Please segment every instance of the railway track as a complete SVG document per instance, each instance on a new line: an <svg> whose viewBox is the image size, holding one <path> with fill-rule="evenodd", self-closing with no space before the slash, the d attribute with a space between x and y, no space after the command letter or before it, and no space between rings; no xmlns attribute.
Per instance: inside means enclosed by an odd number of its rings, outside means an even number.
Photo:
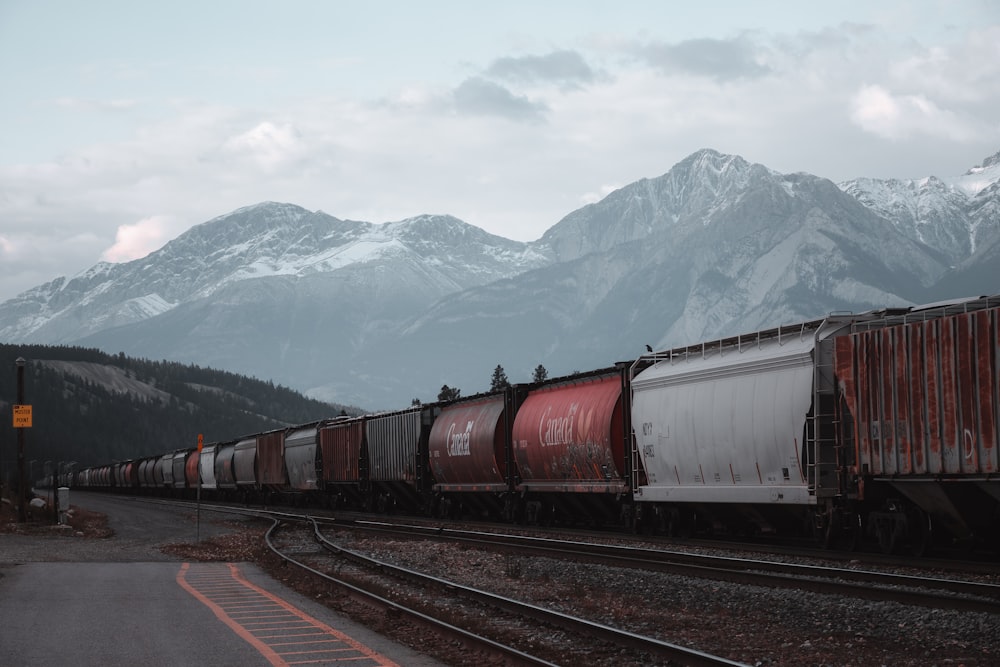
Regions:
<svg viewBox="0 0 1000 667"><path fill-rule="evenodd" d="M564 559L568 558L618 567L629 567L744 584L797 589L819 593L961 611L1000 614L1000 585L960 579L804 564L661 549L654 549L438 527L359 520L338 520L334 526L417 539L447 540L489 549L501 549L516 553Z"/></svg>
<svg viewBox="0 0 1000 667"><path fill-rule="evenodd" d="M359 518L336 518L326 515L312 517L301 513L210 504L205 510L295 521L314 521L332 528L356 530L411 539L444 540L486 549L503 550L509 553L583 561L611 566L641 569L743 584L792 589L871 600L978 613L1000 614L1000 584L937 575L903 574L862 568L796 563L749 557L744 554L731 556L684 551L663 547L635 547L571 539L563 539L449 527L441 524L397 523ZM900 561L876 558L891 567L900 567ZM987 572L980 567L970 570L971 574ZM958 564L957 571L964 571L964 564ZM816 558L815 551L810 551L807 556ZM906 565L912 570L913 562Z"/></svg>
<svg viewBox="0 0 1000 667"><path fill-rule="evenodd" d="M311 521L312 535L305 535L302 531L288 532L288 521L277 520L268 535L268 544L279 556L366 604L372 605L462 643L469 651L515 665L600 664L600 656L607 656L608 664L624 664L628 662L622 652L634 653L636 664L678 664L698 666L728 666L742 664L718 656L619 629L381 561L337 545L322 534L317 520ZM554 646L538 641L541 636L554 639ZM319 554L310 544L319 544L325 553ZM401 581L409 588L401 589Z"/></svg>

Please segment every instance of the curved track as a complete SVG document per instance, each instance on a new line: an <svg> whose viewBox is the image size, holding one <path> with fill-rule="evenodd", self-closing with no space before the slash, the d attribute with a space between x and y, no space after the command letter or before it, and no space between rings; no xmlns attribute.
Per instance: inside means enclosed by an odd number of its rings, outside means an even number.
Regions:
<svg viewBox="0 0 1000 667"><path fill-rule="evenodd" d="M559 612L382 562L338 546L322 535L317 522L313 520L313 538L337 560L324 559L311 552L308 558L292 555L302 553L305 535L299 534L278 547L271 538L268 543L282 558L372 604L391 610L440 633L445 633L476 651L490 653L512 664L549 665L551 659L566 659L566 636L553 648L536 645L527 650L499 642L496 637L520 637L519 625L534 631L538 623L569 636L569 642L578 654L577 659L593 659L596 654L620 652L625 648L661 662L701 666L735 665L740 664L727 659L614 628ZM353 582L328 572L341 567L340 558L368 572L367 576L352 575ZM419 604L429 590L432 596L433 605ZM394 599L390 600L380 592L391 588ZM408 593L401 591L400 581L413 588ZM491 623L484 625L483 618L489 618ZM450 620L444 620L442 609ZM399 600L411 600L416 602L406 603Z"/></svg>

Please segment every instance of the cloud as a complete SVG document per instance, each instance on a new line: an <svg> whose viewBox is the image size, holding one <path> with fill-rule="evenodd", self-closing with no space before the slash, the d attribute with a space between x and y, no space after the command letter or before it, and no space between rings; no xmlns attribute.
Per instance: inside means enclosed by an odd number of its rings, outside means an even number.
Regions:
<svg viewBox="0 0 1000 667"><path fill-rule="evenodd" d="M595 73L578 52L563 50L540 56L506 57L497 59L485 72L486 76L509 80L526 82L549 81L567 84L587 83L595 80Z"/></svg>
<svg viewBox="0 0 1000 667"><path fill-rule="evenodd" d="M517 96L505 87L478 77L465 79L453 92L455 108L462 114L498 116L517 121L536 122L541 121L547 109L546 104L534 102L524 96Z"/></svg>
<svg viewBox="0 0 1000 667"><path fill-rule="evenodd" d="M966 141L975 138L976 132L956 113L939 107L926 96L917 94L895 94L878 85L865 85L857 92L850 101L850 117L853 122L867 132L892 140L902 140L917 135L937 136L959 141Z"/></svg>
<svg viewBox="0 0 1000 667"><path fill-rule="evenodd" d="M585 193L580 197L580 201L583 205L596 203L602 200L615 191L623 187L621 184L603 184L594 191Z"/></svg>
<svg viewBox="0 0 1000 667"><path fill-rule="evenodd" d="M651 42L626 37L576 42L580 52L559 50L521 57L474 56L461 62L491 63L467 79L408 72L388 81L373 81L363 97L343 86L305 86L293 96L270 95L248 102L189 96L156 100L146 91L114 95L137 95L145 114L107 114L122 131L101 133L97 114L73 113L84 101L66 97L62 113L42 128L47 135L76 121L93 125L72 126L77 141L48 161L0 164L0 263L4 270L0 300L35 285L90 267L99 257L124 262L147 253L172 234L156 239L156 222L176 224L175 232L248 204L268 200L289 202L344 218L382 222L425 213L449 213L508 238L531 240L582 203L597 201L617 185L661 174L691 153L708 145L782 171L806 171L837 180L860 176L955 175L996 149L1000 134L996 111L1000 98L1000 34L993 28L927 46L882 29L844 25L816 33L744 33L739 38Z"/></svg>
<svg viewBox="0 0 1000 667"><path fill-rule="evenodd" d="M637 54L649 64L668 73L689 74L706 77L720 81L728 81L742 79L754 79L767 75L771 68L759 63L758 48L749 38L740 37L728 40L705 38L688 40L673 44L660 43L643 46L636 50Z"/></svg>
<svg viewBox="0 0 1000 667"><path fill-rule="evenodd" d="M307 149L297 128L289 123L278 125L269 121L263 121L251 129L227 140L223 146L224 150L252 160L265 171L273 171L286 166L301 157Z"/></svg>
<svg viewBox="0 0 1000 667"><path fill-rule="evenodd" d="M895 141L916 137L932 137L961 142L981 141L991 136L997 137L1000 126L995 120L995 105L1000 93L1000 25L968 31L962 40L929 46L913 43L907 51L887 55L882 67L869 69L865 74L866 83L854 89L849 99L849 113L851 121L866 132Z"/></svg>
<svg viewBox="0 0 1000 667"><path fill-rule="evenodd" d="M171 238L172 232L166 218L162 216L153 216L132 224L119 225L117 232L115 244L106 250L101 256L101 260L117 263L126 262L141 258L160 248Z"/></svg>

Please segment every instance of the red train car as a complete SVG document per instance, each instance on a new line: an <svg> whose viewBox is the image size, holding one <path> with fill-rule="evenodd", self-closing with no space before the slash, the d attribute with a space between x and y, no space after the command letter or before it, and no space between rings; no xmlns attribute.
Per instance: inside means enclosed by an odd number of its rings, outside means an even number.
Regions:
<svg viewBox="0 0 1000 667"><path fill-rule="evenodd" d="M995 299L981 299L948 306L914 311L904 316L856 325L854 332L835 339L835 364L843 408L843 441L852 448L859 501L880 507L869 514L882 546L890 551L907 532L924 531L926 540L937 525L961 540L992 533L1000 507L1000 488L998 452L1000 377L1000 303Z"/></svg>
<svg viewBox="0 0 1000 667"><path fill-rule="evenodd" d="M629 440L623 413L623 379L621 370L609 370L557 381L530 390L518 409L513 428L513 454L521 480L515 486L529 522L559 517L560 512L586 516L595 521L615 520L621 516L620 497L629 491L625 454Z"/></svg>
<svg viewBox="0 0 1000 667"><path fill-rule="evenodd" d="M488 516L511 515L512 509L509 494L512 490L514 465L509 455L510 427L509 392L474 397L443 407L430 430L428 445L429 464L435 483L433 487L437 501L437 510L444 515L457 515L467 512Z"/></svg>

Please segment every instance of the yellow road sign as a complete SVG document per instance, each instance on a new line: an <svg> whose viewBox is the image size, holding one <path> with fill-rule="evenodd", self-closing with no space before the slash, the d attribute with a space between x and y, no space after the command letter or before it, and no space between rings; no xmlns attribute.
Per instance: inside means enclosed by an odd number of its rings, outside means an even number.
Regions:
<svg viewBox="0 0 1000 667"><path fill-rule="evenodd" d="M13 428L28 428L32 427L32 405L13 405Z"/></svg>

